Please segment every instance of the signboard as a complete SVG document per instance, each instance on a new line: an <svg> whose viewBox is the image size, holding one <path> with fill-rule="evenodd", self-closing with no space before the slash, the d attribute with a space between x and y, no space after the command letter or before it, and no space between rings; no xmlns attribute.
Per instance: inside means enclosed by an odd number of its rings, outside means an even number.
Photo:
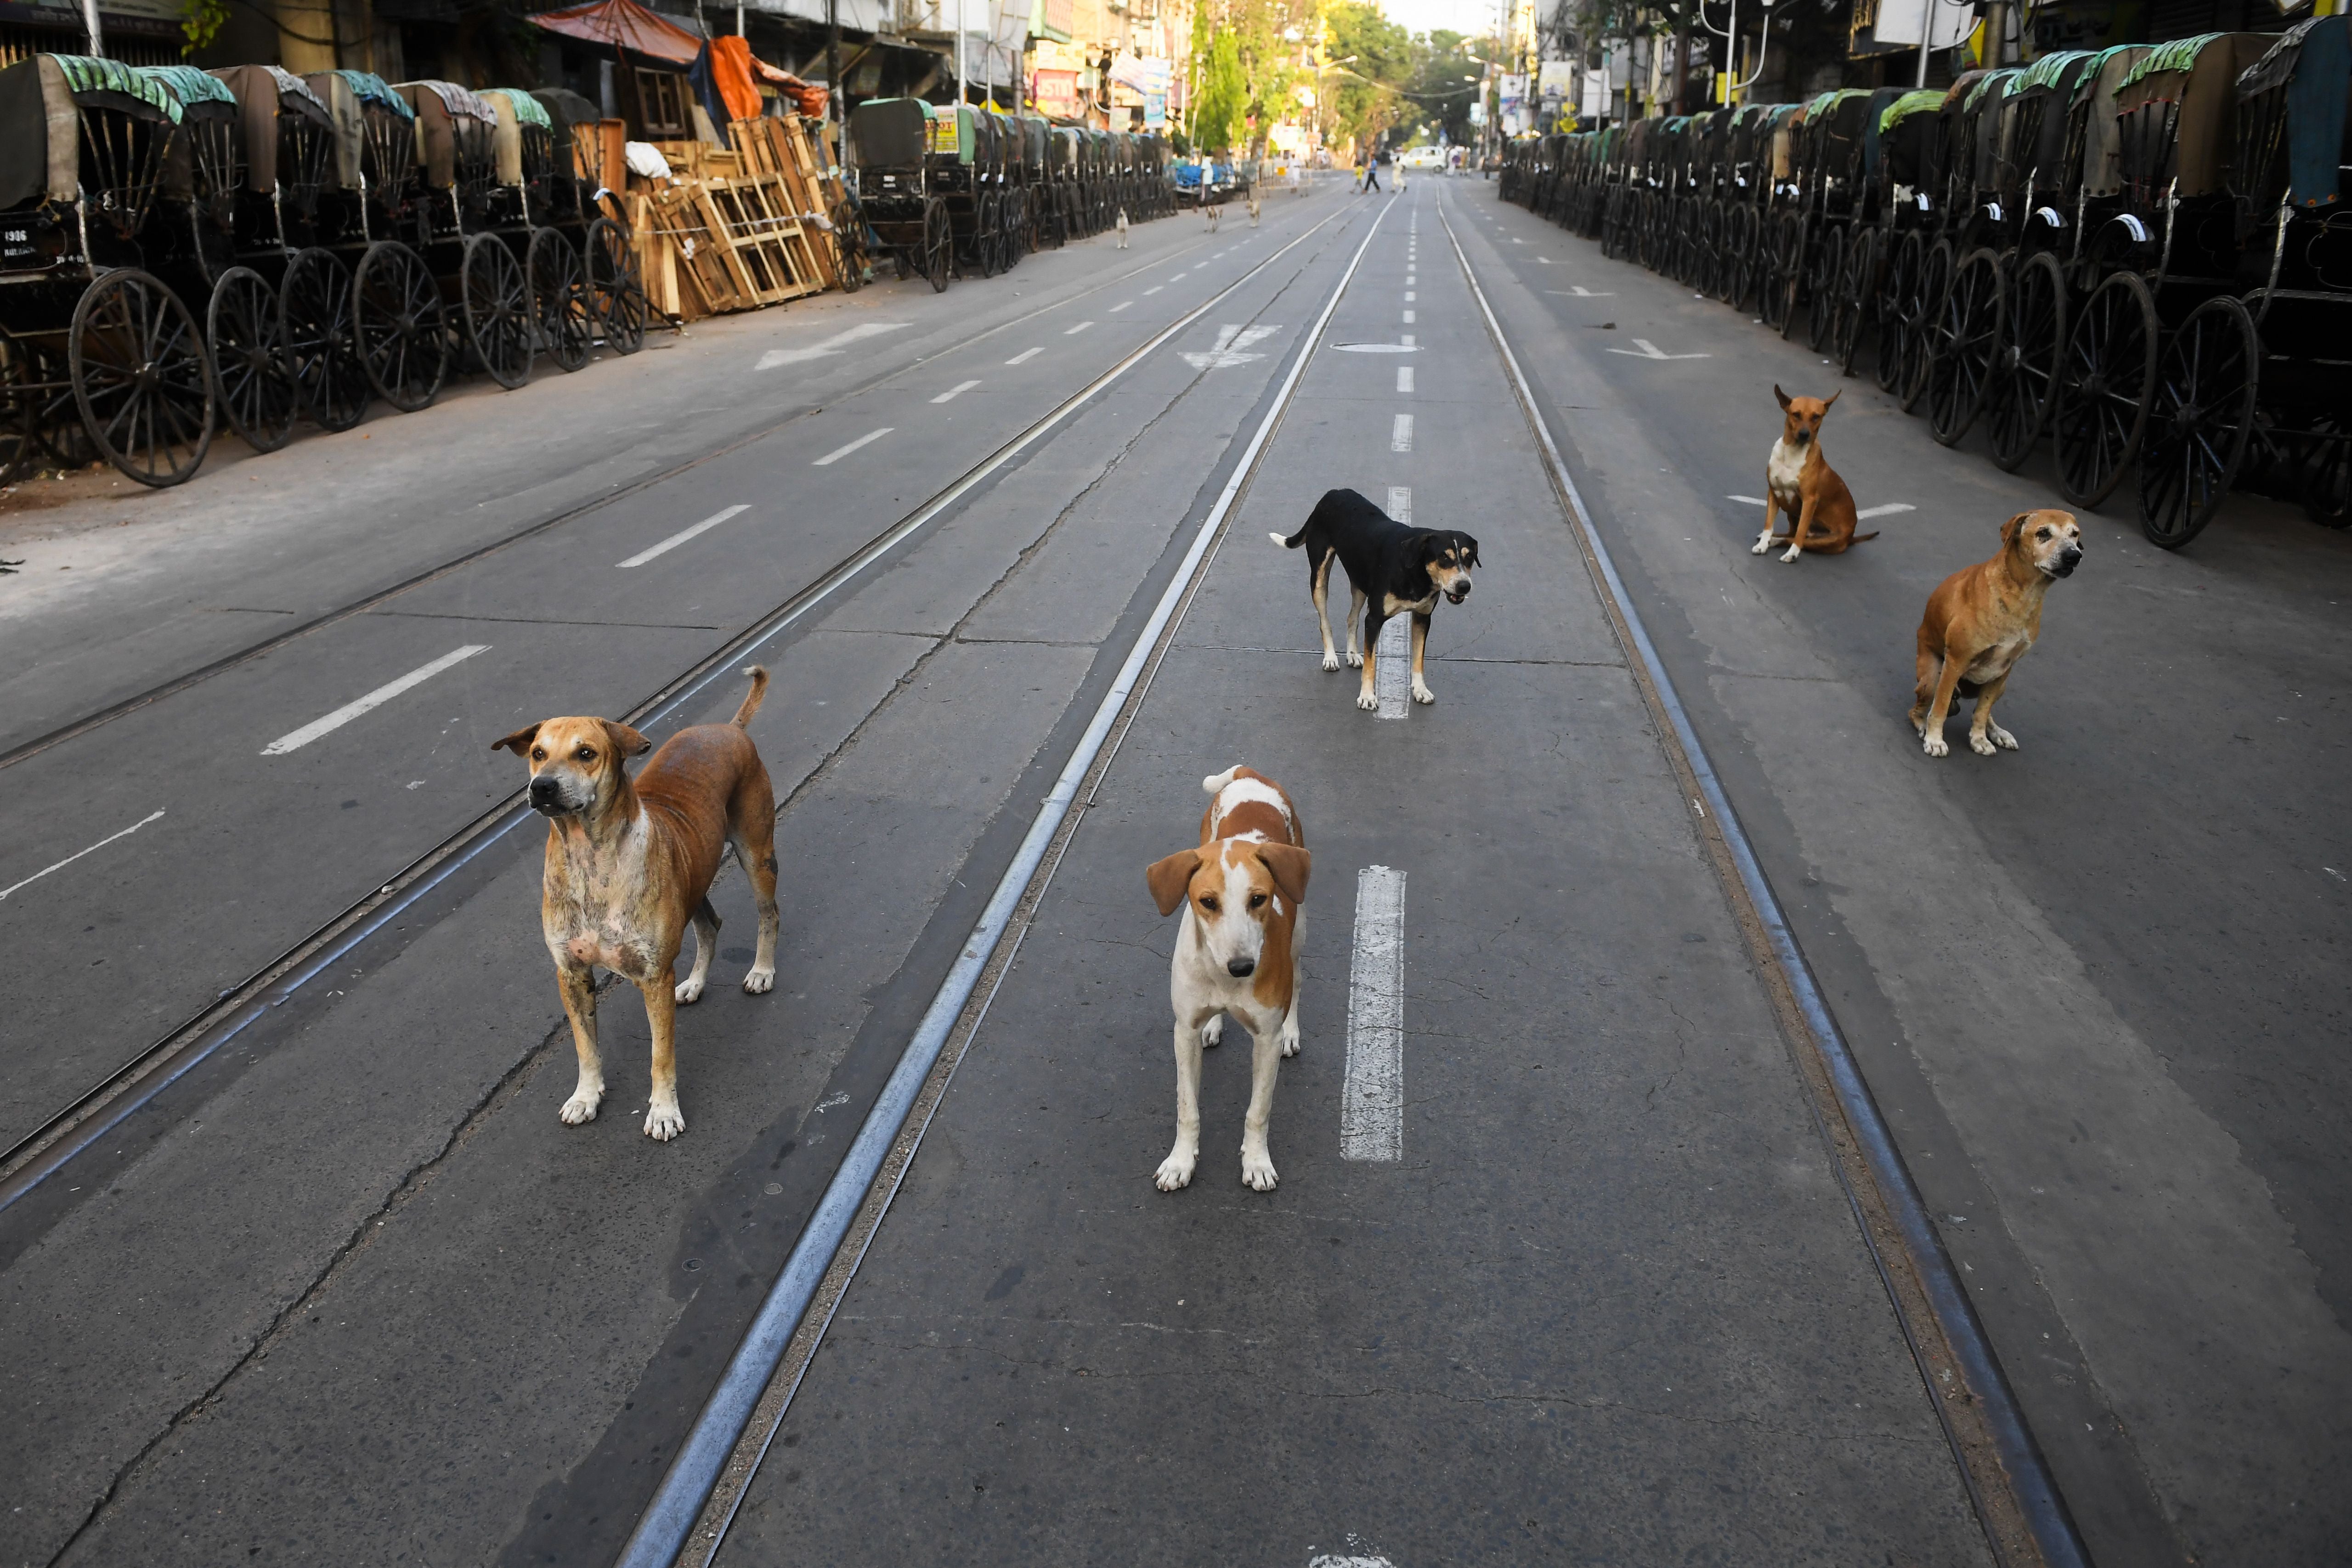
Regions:
<svg viewBox="0 0 2352 1568"><path fill-rule="evenodd" d="M1049 116L1066 119L1076 118L1078 112L1076 91L1076 72L1073 70L1040 69L1033 72L1032 99L1040 111Z"/></svg>
<svg viewBox="0 0 2352 1568"><path fill-rule="evenodd" d="M1170 59L1122 54L1114 58L1109 77L1114 84L1130 89L1139 95L1166 94L1172 73L1172 63Z"/></svg>
<svg viewBox="0 0 2352 1568"><path fill-rule="evenodd" d="M1143 95L1144 124L1147 130L1158 131L1164 128L1167 122L1166 105L1166 95L1162 93L1148 93Z"/></svg>
<svg viewBox="0 0 2352 1568"><path fill-rule="evenodd" d="M1947 47L1968 37L1978 22L1970 3L1953 4L1953 0L1880 0L1873 35L1876 44L1916 47L1922 40L1923 30L1933 26L1928 41L1933 48Z"/></svg>
<svg viewBox="0 0 2352 1568"><path fill-rule="evenodd" d="M1580 101L1579 108L1580 117L1588 121L1601 119L1610 113L1612 95L1606 68L1591 68L1583 73Z"/></svg>

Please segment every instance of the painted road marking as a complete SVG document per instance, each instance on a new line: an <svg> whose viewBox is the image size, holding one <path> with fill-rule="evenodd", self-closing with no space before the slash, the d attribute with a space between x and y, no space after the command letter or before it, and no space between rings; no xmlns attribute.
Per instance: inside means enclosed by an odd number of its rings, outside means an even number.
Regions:
<svg viewBox="0 0 2352 1568"><path fill-rule="evenodd" d="M1338 344L1333 345L1335 352L1364 353L1391 353L1412 352L1413 347L1408 333L1406 342L1396 343L1377 343L1368 342Z"/></svg>
<svg viewBox="0 0 2352 1568"><path fill-rule="evenodd" d="M1042 346L1027 349L1004 362L1007 365L1017 365L1024 363L1043 352Z"/></svg>
<svg viewBox="0 0 2352 1568"><path fill-rule="evenodd" d="M1412 495L1411 488L1404 486L1390 486L1388 489L1388 513L1394 521L1406 526L1412 526Z"/></svg>
<svg viewBox="0 0 2352 1568"><path fill-rule="evenodd" d="M618 569L630 569L647 563L749 510L749 505L738 504L728 508L668 537L616 564Z"/></svg>
<svg viewBox="0 0 2352 1568"><path fill-rule="evenodd" d="M1158 285L1148 289L1142 292L1145 297L1160 292L1165 286Z"/></svg>
<svg viewBox="0 0 2352 1568"><path fill-rule="evenodd" d="M755 368L761 371L842 353L846 345L864 339L904 329L912 323L870 322L853 326L817 343L798 349L772 350L763 354Z"/></svg>
<svg viewBox="0 0 2352 1568"><path fill-rule="evenodd" d="M1129 308L1135 301L1130 299L1112 307L1108 313L1117 313Z"/></svg>
<svg viewBox="0 0 2352 1568"><path fill-rule="evenodd" d="M1613 291L1591 291L1580 285L1575 285L1567 289L1549 289L1545 292L1564 297L1585 298L1604 298L1614 297Z"/></svg>
<svg viewBox="0 0 2352 1568"><path fill-rule="evenodd" d="M1397 372L1396 390L1402 394L1412 394L1415 390L1415 377L1414 367L1411 365L1400 365Z"/></svg>
<svg viewBox="0 0 2352 1568"><path fill-rule="evenodd" d="M287 754L339 728L462 661L488 649L490 645L468 645L459 647L270 742L261 752L264 756Z"/></svg>
<svg viewBox="0 0 2352 1568"><path fill-rule="evenodd" d="M1402 721L1407 717L1410 707L1410 668L1409 616L1400 614L1384 622L1378 638L1375 674L1376 717L1385 721Z"/></svg>
<svg viewBox="0 0 2352 1568"><path fill-rule="evenodd" d="M1406 303L1414 303L1417 298L1415 290L1408 289L1403 296Z"/></svg>
<svg viewBox="0 0 2352 1568"><path fill-rule="evenodd" d="M1909 503L1886 503L1874 507L1859 510L1856 514L1857 521L1916 510L1916 507ZM1749 505L1764 505L1765 498L1730 494L1727 499Z"/></svg>
<svg viewBox="0 0 2352 1568"><path fill-rule="evenodd" d="M1633 342L1637 346L1633 350L1612 348L1604 351L1613 353L1658 361L1681 360L1712 357L1707 353L1666 354L1647 339L1634 338Z"/></svg>
<svg viewBox="0 0 2352 1568"><path fill-rule="evenodd" d="M1401 413L1394 416L1391 436L1391 452L1409 453L1412 449L1413 428L1413 415Z"/></svg>
<svg viewBox="0 0 2352 1568"><path fill-rule="evenodd" d="M1215 347L1209 351L1185 352L1181 356L1197 369L1228 368L1263 358L1263 354L1243 351L1282 330L1278 325L1260 325L1243 328L1234 323L1219 327Z"/></svg>
<svg viewBox="0 0 2352 1568"><path fill-rule="evenodd" d="M1074 335L1090 328L1095 322L1092 320L1082 321L1065 331L1064 335Z"/></svg>
<svg viewBox="0 0 2352 1568"><path fill-rule="evenodd" d="M1402 333L1401 337L1401 342L1402 347L1409 350L1416 347L1416 336L1412 333Z"/></svg>
<svg viewBox="0 0 2352 1568"><path fill-rule="evenodd" d="M962 382L929 400L935 405L948 403L961 394L982 384L980 380L974 379Z"/></svg>
<svg viewBox="0 0 2352 1568"><path fill-rule="evenodd" d="M1548 265L1552 264L1549 258L1538 255L1534 259L1540 264Z"/></svg>
<svg viewBox="0 0 2352 1568"><path fill-rule="evenodd" d="M1409 325L1415 323L1416 312L1411 309L1407 309L1402 311L1402 319L1403 323Z"/></svg>
<svg viewBox="0 0 2352 1568"><path fill-rule="evenodd" d="M1375 864L1360 869L1357 889L1340 1130L1342 1159L1392 1163L1402 1161L1403 1019L1402 928L1406 879L1404 872Z"/></svg>
<svg viewBox="0 0 2352 1568"><path fill-rule="evenodd" d="M886 426L877 429L856 439L814 460L811 466L828 466L890 433L894 427Z"/></svg>
<svg viewBox="0 0 2352 1568"><path fill-rule="evenodd" d="M99 841L5 889L0 889L0 900L4 900L17 890L110 844L127 837L164 816L164 810L158 809L138 822Z"/></svg>

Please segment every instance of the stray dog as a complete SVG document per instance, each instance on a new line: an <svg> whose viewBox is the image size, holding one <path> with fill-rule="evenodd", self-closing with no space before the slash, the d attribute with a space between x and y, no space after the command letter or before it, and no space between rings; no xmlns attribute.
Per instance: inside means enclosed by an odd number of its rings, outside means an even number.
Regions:
<svg viewBox="0 0 2352 1568"><path fill-rule="evenodd" d="M674 1009L701 996L720 923L706 896L730 843L752 883L760 919L756 958L741 986L750 994L772 989L778 925L772 783L745 728L761 707L769 674L754 665L750 691L729 724L690 727L672 736L631 781L624 763L650 750L652 743L629 726L597 718L562 717L541 721L492 742L529 761L529 804L550 820L543 870L541 921L579 1059L578 1086L561 1110L562 1121L574 1126L594 1119L606 1088L597 1047L593 966L601 965L633 981L643 994L651 1032L651 1091L644 1131L666 1142L686 1130L676 1092ZM673 984L673 965L690 920L698 949L688 979Z"/></svg>
<svg viewBox="0 0 2352 1568"><path fill-rule="evenodd" d="M1256 190L1253 186L1247 199L1247 209L1252 227L1259 226L1261 215L1261 201Z"/></svg>
<svg viewBox="0 0 2352 1568"><path fill-rule="evenodd" d="M1288 537L1270 532L1269 538L1288 550L1307 546L1311 594L1322 636L1322 668L1328 672L1340 668L1328 620L1327 600L1330 565L1335 556L1346 571L1351 591L1346 662L1362 670L1358 707L1375 711L1376 641L1381 626L1396 613L1412 612L1411 689L1413 700L1426 704L1435 701L1424 680L1425 643L1438 595L1463 604L1472 589L1471 570L1479 565L1477 541L1464 531L1417 529L1397 523L1373 503L1353 489L1332 489L1322 497L1297 534ZM1357 639L1360 614L1363 641L1360 653Z"/></svg>
<svg viewBox="0 0 2352 1568"><path fill-rule="evenodd" d="M1170 856L1146 868L1147 883L1162 917L1184 908L1171 965L1171 984L1178 1085L1178 1128L1173 1148L1154 1176L1160 1191L1175 1191L1190 1184L1199 1156L1201 1053L1219 1042L1226 1015L1237 1019L1253 1036L1253 1081L1242 1145L1242 1180L1255 1191L1272 1191L1278 1182L1267 1142L1278 1060L1299 1051L1295 949L1311 865L1294 806L1277 783L1239 765L1202 779L1202 788L1214 798L1203 814L1200 847Z"/></svg>
<svg viewBox="0 0 2352 1568"><path fill-rule="evenodd" d="M1117 239L1116 247L1119 249L1129 248L1129 220L1126 210L1122 205L1118 212L1116 222Z"/></svg>
<svg viewBox="0 0 2352 1568"><path fill-rule="evenodd" d="M2019 747L2014 736L1993 721L1992 711L2010 674L2038 637L2043 599L2052 582L2071 575L2082 558L2081 534L2074 516L2060 510L2039 510L2015 515L2001 527L2002 548L1994 557L1953 574L1930 595L1917 635L1916 700L1908 716L1928 756L1944 757L1949 749L1942 732L1956 695L1975 700L1969 744L1979 755Z"/></svg>
<svg viewBox="0 0 2352 1568"><path fill-rule="evenodd" d="M1877 537L1877 531L1856 535L1857 510L1847 486L1827 462L1817 437L1823 418L1842 392L1826 400L1789 396L1776 384L1773 392L1784 412L1784 432L1768 456L1765 524L1750 552L1760 555L1781 542L1789 547L1781 561L1793 563L1803 550L1832 554L1843 552L1853 543ZM1786 512L1792 521L1789 535L1775 534L1775 510Z"/></svg>
<svg viewBox="0 0 2352 1568"><path fill-rule="evenodd" d="M1204 210L1206 227L1210 232L1213 233L1218 230L1221 219L1222 205L1215 203L1204 203Z"/></svg>

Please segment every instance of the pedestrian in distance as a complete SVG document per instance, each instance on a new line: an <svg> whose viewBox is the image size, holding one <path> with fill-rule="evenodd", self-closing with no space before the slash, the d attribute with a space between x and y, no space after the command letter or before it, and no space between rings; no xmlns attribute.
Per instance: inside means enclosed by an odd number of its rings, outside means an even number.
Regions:
<svg viewBox="0 0 2352 1568"><path fill-rule="evenodd" d="M1364 167L1363 189L1366 194L1381 190L1377 176L1378 159L1368 158Z"/></svg>

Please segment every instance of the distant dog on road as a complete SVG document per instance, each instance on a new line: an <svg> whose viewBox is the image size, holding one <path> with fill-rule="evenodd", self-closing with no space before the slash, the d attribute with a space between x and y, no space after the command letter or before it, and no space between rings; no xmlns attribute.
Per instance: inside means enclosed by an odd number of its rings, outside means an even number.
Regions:
<svg viewBox="0 0 2352 1568"><path fill-rule="evenodd" d="M1332 489L1322 497L1299 531L1289 538L1271 532L1272 541L1288 549L1307 547L1311 595L1321 631L1323 668L1328 671L1340 668L1328 620L1327 600L1330 565L1336 556L1347 574L1351 592L1346 661L1362 670L1358 707L1375 711L1376 641L1381 626L1395 614L1412 612L1411 689L1413 700L1426 704L1435 700L1424 680L1424 645L1438 596L1459 605L1472 590L1472 569L1479 565L1477 541L1465 532L1412 528L1393 521L1382 510L1353 489ZM1360 614L1363 641L1360 653L1356 643Z"/></svg>
<svg viewBox="0 0 2352 1568"><path fill-rule="evenodd" d="M651 1031L651 1093L644 1131L665 1142L686 1130L677 1096L674 1038L675 1009L701 996L720 923L706 896L730 842L754 889L759 918L757 952L742 988L756 994L772 989L778 925L772 783L745 729L760 707L770 678L757 666L747 669L752 687L729 724L690 727L672 736L631 781L624 763L651 750L651 742L627 725L588 716L547 719L494 742L530 763L529 804L550 820L543 870L541 921L579 1058L578 1085L560 1113L567 1125L593 1121L606 1089L597 1047L593 967L601 965L633 981L643 994ZM673 965L690 920L697 941L696 959L688 980L673 984Z"/></svg>
<svg viewBox="0 0 2352 1568"><path fill-rule="evenodd" d="M1253 1036L1253 1082L1242 1147L1242 1180L1255 1191L1271 1191L1278 1183L1267 1142L1278 1060L1299 1050L1295 949L1311 865L1295 807L1279 784L1249 768L1235 766L1202 781L1213 800L1202 816L1199 846L1165 858L1146 868L1147 884L1162 917L1184 909L1171 965L1171 984L1178 1085L1178 1127L1172 1150L1155 1173L1158 1188L1171 1192L1189 1184L1197 1163L1200 1142L1199 1088L1202 1050L1219 1042L1226 1015L1237 1019Z"/></svg>
<svg viewBox="0 0 2352 1568"><path fill-rule="evenodd" d="M1831 554L1844 552L1852 544L1877 537L1877 531L1858 535L1856 506L1845 483L1825 460L1819 439L1819 429L1828 410L1842 392L1826 400L1790 396L1776 384L1773 392L1784 412L1784 432L1768 456L1765 524L1750 552L1760 555L1780 542L1790 546L1780 560L1792 563L1804 550ZM1789 535L1775 534L1775 510L1785 511L1791 521Z"/></svg>
<svg viewBox="0 0 2352 1568"><path fill-rule="evenodd" d="M1252 227L1259 226L1261 216L1261 201L1256 188L1253 186L1248 195L1246 205Z"/></svg>
<svg viewBox="0 0 2352 1568"><path fill-rule="evenodd" d="M1118 212L1116 222L1117 240L1115 248L1125 249L1129 247L1129 220L1126 210L1122 205Z"/></svg>
<svg viewBox="0 0 2352 1568"><path fill-rule="evenodd" d="M1944 756L1949 749L1942 732L1956 695L1976 700L1969 734L1971 750L1989 757L1998 749L2018 750L2016 738L1992 720L1993 710L2011 673L2038 637L2043 600L2051 583L2071 575L2082 558L2081 534L2074 516L2060 510L2039 510L2015 515L2001 527L2001 550L1992 558L1953 574L1930 595L1917 635L1916 700L1908 716L1928 756Z"/></svg>
<svg viewBox="0 0 2352 1568"><path fill-rule="evenodd" d="M1206 228L1213 233L1216 232L1220 226L1222 205L1203 199L1203 206Z"/></svg>

